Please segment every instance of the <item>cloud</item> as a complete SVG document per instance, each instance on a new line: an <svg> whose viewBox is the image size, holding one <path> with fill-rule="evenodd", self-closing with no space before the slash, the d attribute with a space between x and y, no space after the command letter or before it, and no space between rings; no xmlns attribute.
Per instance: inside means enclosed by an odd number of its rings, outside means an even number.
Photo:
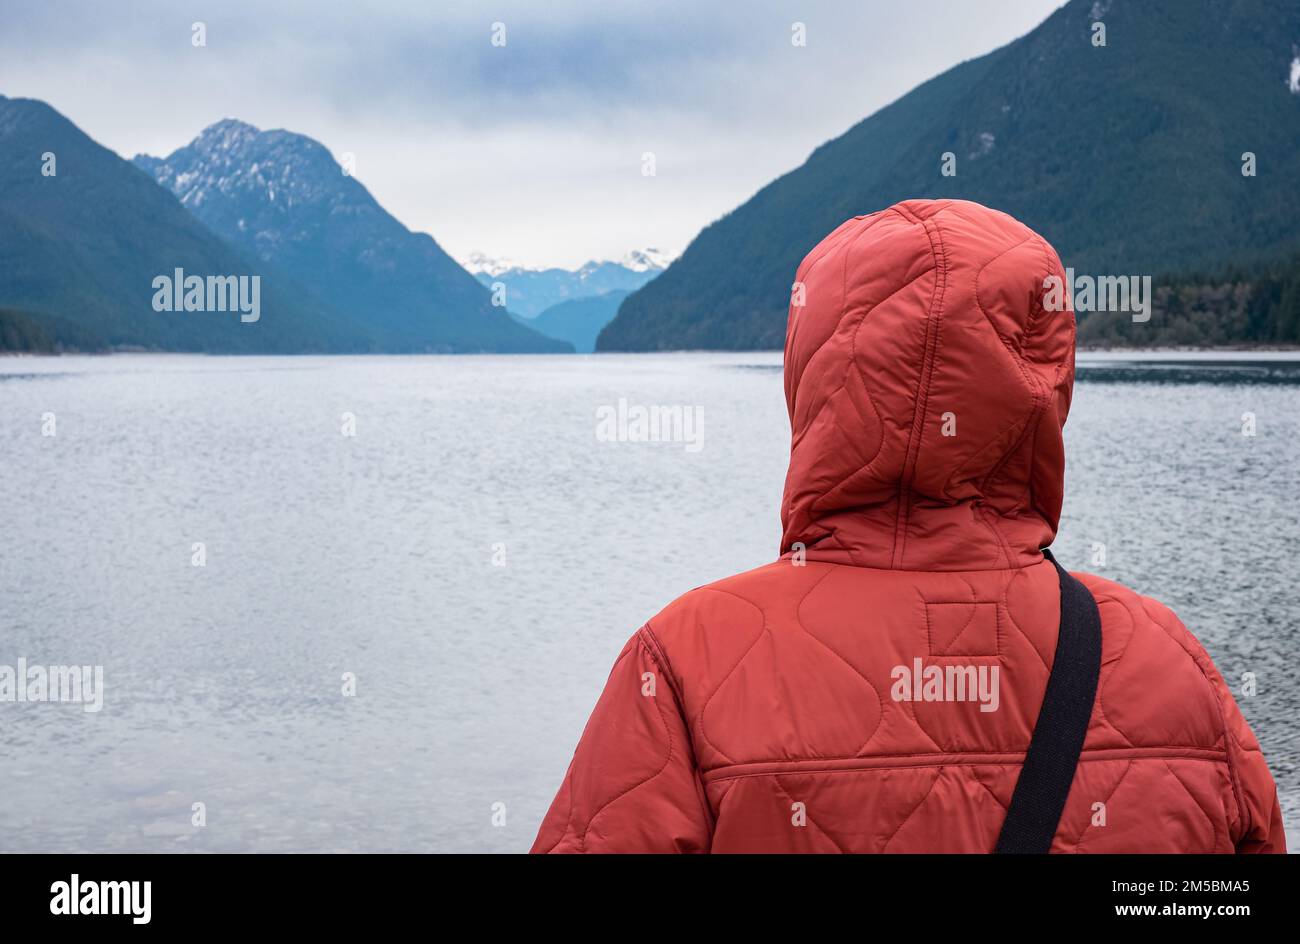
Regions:
<svg viewBox="0 0 1300 944"><path fill-rule="evenodd" d="M1057 0L867 2L707 3L672 0L647 4L584 2L395 2L339 5L226 1L183 5L153 0L126 5L53 1L7 8L0 16L0 92L44 99L120 154L167 153L221 117L236 117L265 128L283 127L316 137L337 153L356 153L359 177L407 226L430 232L459 258L475 249L537 263L573 264L648 244L678 253L699 229L802 161L813 148L941 70L1026 33L1058 4ZM657 154L658 177L642 178L639 159L646 150ZM191 22L206 23L207 47L191 46ZM807 47L791 46L791 24L806 23ZM495 22L505 23L506 46L490 44Z"/></svg>

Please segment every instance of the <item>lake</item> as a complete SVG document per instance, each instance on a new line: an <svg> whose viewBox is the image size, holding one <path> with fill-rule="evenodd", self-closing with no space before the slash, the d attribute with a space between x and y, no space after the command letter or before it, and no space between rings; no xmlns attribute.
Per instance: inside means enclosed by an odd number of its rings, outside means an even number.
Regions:
<svg viewBox="0 0 1300 944"><path fill-rule="evenodd" d="M103 666L103 710L53 703L0 704L0 851L522 851L528 848L611 665L626 638L678 593L775 557L788 436L778 353L495 357L212 357L172 355L0 359L0 663ZM1056 554L1068 568L1095 571L1166 601L1201 639L1237 693L1243 672L1256 673L1258 694L1240 701L1278 780L1293 845L1300 845L1300 681L1294 673L1300 609L1300 355L1083 355L1068 432L1067 500ZM597 415L620 404L682 406L696 422L697 442L626 442L597 434ZM1106 545L1106 566L1090 564L1096 542ZM1254 415L1254 435L1243 435L1243 414Z"/></svg>

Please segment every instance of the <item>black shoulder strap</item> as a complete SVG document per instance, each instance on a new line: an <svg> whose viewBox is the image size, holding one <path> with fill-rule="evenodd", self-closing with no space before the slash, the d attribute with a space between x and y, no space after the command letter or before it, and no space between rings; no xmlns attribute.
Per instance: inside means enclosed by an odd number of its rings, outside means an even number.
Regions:
<svg viewBox="0 0 1300 944"><path fill-rule="evenodd" d="M1053 665L1047 684L1044 699L996 847L995 853L1048 853L1071 786L1094 703L1099 674L1101 654L1101 627L1097 604L1088 589L1061 567L1046 548L1043 555L1056 567L1060 584L1060 627Z"/></svg>

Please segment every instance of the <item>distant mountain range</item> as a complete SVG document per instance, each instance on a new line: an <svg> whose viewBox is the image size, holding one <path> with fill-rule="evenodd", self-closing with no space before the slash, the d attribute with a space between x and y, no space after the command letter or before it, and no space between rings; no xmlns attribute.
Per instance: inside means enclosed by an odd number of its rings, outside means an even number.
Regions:
<svg viewBox="0 0 1300 944"><path fill-rule="evenodd" d="M529 320L525 323L547 336L571 343L577 353L590 353L594 351L596 340L600 332L615 316L620 304L630 294L628 290L615 290L598 295L571 299L552 305L535 318Z"/></svg>
<svg viewBox="0 0 1300 944"><path fill-rule="evenodd" d="M1081 342L1122 345L1300 343L1300 3L1291 0L1070 0L1027 36L941 74L812 152L808 160L702 231L675 262L652 249L570 270L528 268L478 255L462 268L428 235L407 230L314 139L225 119L166 157L119 158L42 101L0 97L0 350L136 349L225 352L555 352L594 348L603 351L780 348L792 279L801 258L839 223L910 197L962 197L1005 210L1042 232L1077 272L1097 276L1151 275L1162 288L1147 324L1104 313L1079 315ZM176 281L205 283L258 281L257 317L221 310L159 310L158 279ZM505 285L505 306L492 304L494 284ZM1094 43L1097 22L1105 25L1105 45Z"/></svg>
<svg viewBox="0 0 1300 944"><path fill-rule="evenodd" d="M213 233L140 170L90 139L51 107L39 101L0 97L0 307L22 312L6 316L10 326L21 325L24 336L38 329L51 344L78 348L123 347L176 350L218 350L235 352L355 349L360 341L336 314L315 305L307 292L277 271L262 267ZM153 280L178 268L191 273L263 276L259 321L247 325L230 313L161 313L153 310Z"/></svg>
<svg viewBox="0 0 1300 944"><path fill-rule="evenodd" d="M598 340L598 350L755 349L782 347L792 279L801 258L840 222L915 197L962 197L1005 210L1041 232L1080 273L1127 275L1266 266L1300 244L1300 3L1290 0L1072 0L1023 38L932 79L816 150L801 167L781 177L703 231L663 274L627 298ZM1125 330L1132 343L1180 334L1153 317L1149 330ZM1115 337L1115 330L1088 329L1081 318L1081 336ZM945 153L955 158L955 176L941 175ZM1254 155L1256 176L1242 175L1246 152ZM1105 23L1105 46L1093 45L1096 22Z"/></svg>
<svg viewBox="0 0 1300 944"><path fill-rule="evenodd" d="M382 209L359 182L345 174L320 143L284 131L263 132L236 121L221 121L166 159L139 156L134 165L96 143L43 101L0 97L0 310L0 338L33 350L120 348L222 352L561 352L572 346L535 332L492 305L489 292L444 253L429 235L410 232ZM259 280L260 304L257 318L247 321L231 311L159 311L156 280L178 272L204 282L227 277Z"/></svg>
<svg viewBox="0 0 1300 944"><path fill-rule="evenodd" d="M503 309L492 306L489 292L445 253L428 234L412 232L385 211L356 178L346 174L324 146L309 137L281 130L264 131L230 118L210 126L188 145L163 158L140 155L133 160L215 233L259 260L280 268L363 329L376 350L529 351L565 349L510 319Z"/></svg>
<svg viewBox="0 0 1300 944"><path fill-rule="evenodd" d="M653 248L631 251L618 261L589 261L575 270L559 268L531 268L518 265L509 260L495 259L478 252L471 255L466 266L482 285L489 287L498 282L506 285L506 307L513 313L527 319L535 318L548 308L565 301L598 296L615 291L630 291L641 287L659 275L671 261L667 255Z"/></svg>

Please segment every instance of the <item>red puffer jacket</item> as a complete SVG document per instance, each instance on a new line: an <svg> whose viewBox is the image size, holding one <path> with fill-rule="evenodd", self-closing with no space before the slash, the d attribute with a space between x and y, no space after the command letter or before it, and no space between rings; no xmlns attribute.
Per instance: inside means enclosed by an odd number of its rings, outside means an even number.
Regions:
<svg viewBox="0 0 1300 944"><path fill-rule="evenodd" d="M536 852L989 852L994 848L1038 713L1053 659L1060 615L1058 575L1040 551L1054 539L1062 500L1064 423L1073 388L1074 314L1045 308L1045 281L1065 276L1056 254L1043 239L1007 215L962 201L911 201L842 224L798 268L783 366L793 445L783 504L783 556L769 565L689 592L635 633L618 658L534 846ZM1085 745L1052 852L1285 852L1276 790L1256 740L1204 649L1168 608L1109 580L1077 574L1098 600L1103 630L1102 675Z"/></svg>

